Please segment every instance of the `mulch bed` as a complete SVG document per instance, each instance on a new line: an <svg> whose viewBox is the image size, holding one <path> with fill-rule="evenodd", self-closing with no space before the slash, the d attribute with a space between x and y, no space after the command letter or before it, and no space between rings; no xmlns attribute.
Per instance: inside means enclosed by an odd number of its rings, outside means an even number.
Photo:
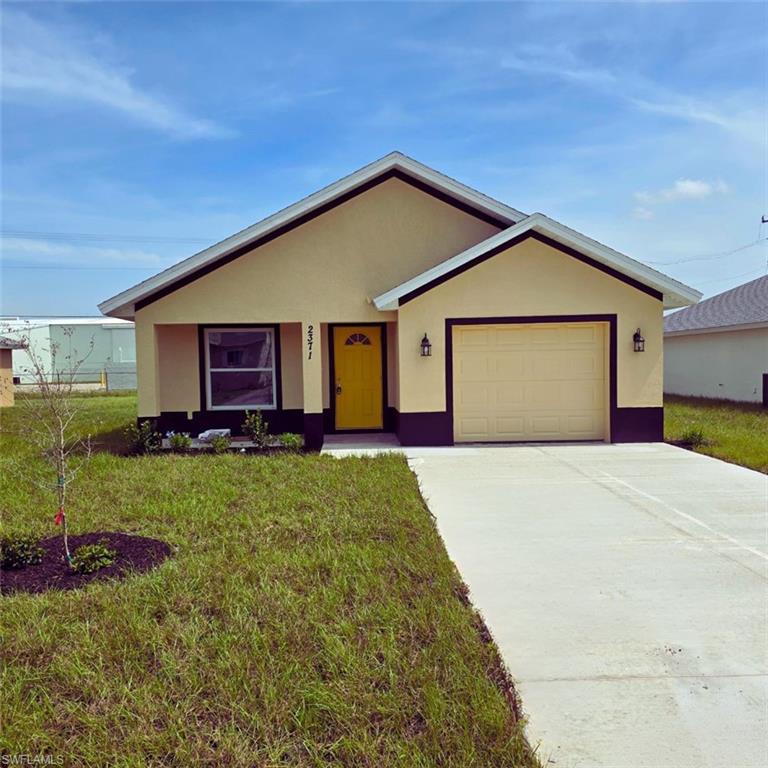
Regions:
<svg viewBox="0 0 768 768"><path fill-rule="evenodd" d="M108 579L122 579L134 573L146 572L157 566L171 554L171 547L163 541L135 535L113 532L94 532L85 534L69 536L70 553L81 545L103 543L118 553L115 562L93 573L87 574L74 574L64 561L62 536L51 537L38 542L45 553L40 563L20 569L0 571L0 594L11 594L16 592L39 593L51 590L68 590L82 587L93 581L102 581Z"/></svg>

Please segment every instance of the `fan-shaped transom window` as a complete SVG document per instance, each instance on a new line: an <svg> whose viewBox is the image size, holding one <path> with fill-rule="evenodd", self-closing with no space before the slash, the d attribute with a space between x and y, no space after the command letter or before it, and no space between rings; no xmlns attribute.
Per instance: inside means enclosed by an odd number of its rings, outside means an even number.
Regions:
<svg viewBox="0 0 768 768"><path fill-rule="evenodd" d="M353 333L345 340L345 345L354 345L356 344L369 345L371 344L370 340L368 336L362 333Z"/></svg>

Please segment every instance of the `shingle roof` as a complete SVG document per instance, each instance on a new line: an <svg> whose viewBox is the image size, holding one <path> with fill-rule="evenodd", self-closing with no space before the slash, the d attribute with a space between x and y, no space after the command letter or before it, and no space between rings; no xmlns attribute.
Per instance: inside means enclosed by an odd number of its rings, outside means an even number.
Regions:
<svg viewBox="0 0 768 768"><path fill-rule="evenodd" d="M705 300L667 316L664 323L664 329L666 333L768 322L768 274Z"/></svg>
<svg viewBox="0 0 768 768"><path fill-rule="evenodd" d="M26 347L26 344L22 341L12 339L4 336L0 336L0 349L22 349Z"/></svg>

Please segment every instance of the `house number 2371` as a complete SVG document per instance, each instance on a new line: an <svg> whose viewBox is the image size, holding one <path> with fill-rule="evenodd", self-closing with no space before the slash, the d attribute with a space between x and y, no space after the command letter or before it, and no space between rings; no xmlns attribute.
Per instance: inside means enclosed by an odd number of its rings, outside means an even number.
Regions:
<svg viewBox="0 0 768 768"><path fill-rule="evenodd" d="M314 337L314 326L310 324L307 327L307 335L306 339L308 356L307 359L312 360Z"/></svg>

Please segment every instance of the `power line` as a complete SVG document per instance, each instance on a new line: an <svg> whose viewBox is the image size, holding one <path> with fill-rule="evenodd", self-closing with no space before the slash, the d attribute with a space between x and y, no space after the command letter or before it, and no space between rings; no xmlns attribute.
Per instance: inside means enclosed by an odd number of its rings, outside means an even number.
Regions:
<svg viewBox="0 0 768 768"><path fill-rule="evenodd" d="M672 261L648 261L644 263L655 265L660 265L665 266L674 265L696 261L712 260L723 257L729 256L734 254L751 248L760 243L765 242L768 238L759 238L747 244L734 249L730 251L686 258Z"/></svg>
<svg viewBox="0 0 768 768"><path fill-rule="evenodd" d="M2 230L0 234L1 238L28 239L44 238L56 240L82 242L115 242L148 243L197 244L203 244L215 242L215 238L199 238L164 236L86 233L80 232L59 232L16 230Z"/></svg>
<svg viewBox="0 0 768 768"><path fill-rule="evenodd" d="M70 271L86 270L107 271L123 271L128 270L153 271L158 271L165 268L156 265L142 267L140 266L127 266L123 267L117 266L96 266L74 265L31 265L9 264L1 264L0 271L8 269L39 270Z"/></svg>

